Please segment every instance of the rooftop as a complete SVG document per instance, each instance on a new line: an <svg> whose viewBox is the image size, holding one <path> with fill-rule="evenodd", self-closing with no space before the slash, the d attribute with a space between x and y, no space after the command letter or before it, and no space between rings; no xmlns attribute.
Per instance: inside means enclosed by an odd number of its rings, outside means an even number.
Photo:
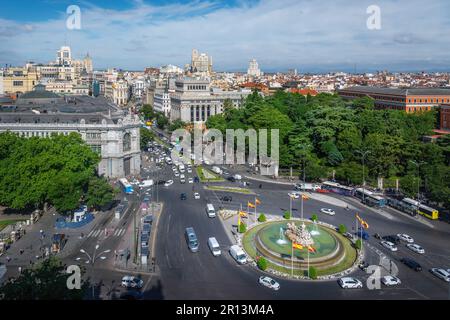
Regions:
<svg viewBox="0 0 450 320"><path fill-rule="evenodd" d="M351 87L344 89L339 90L339 92L356 92L374 94L379 94L398 95L402 96L411 95L450 95L450 88L391 88L383 87L361 86L354 86L356 87Z"/></svg>

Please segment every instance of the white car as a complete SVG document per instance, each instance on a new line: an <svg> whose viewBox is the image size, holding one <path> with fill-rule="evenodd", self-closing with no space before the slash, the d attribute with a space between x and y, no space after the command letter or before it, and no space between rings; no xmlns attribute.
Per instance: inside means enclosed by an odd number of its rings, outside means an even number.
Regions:
<svg viewBox="0 0 450 320"><path fill-rule="evenodd" d="M397 237L404 241L408 243L413 243L414 241L414 239L408 235L406 234L397 234Z"/></svg>
<svg viewBox="0 0 450 320"><path fill-rule="evenodd" d="M280 284L271 278L267 276L261 276L259 279L259 283L262 285L277 291L278 290L280 289Z"/></svg>
<svg viewBox="0 0 450 320"><path fill-rule="evenodd" d="M417 244L412 244L410 243L405 246L412 251L417 253L420 254L424 254L425 252L425 251L421 246Z"/></svg>
<svg viewBox="0 0 450 320"><path fill-rule="evenodd" d="M299 199L300 198L300 194L297 192L292 192L288 193L288 196L295 199Z"/></svg>
<svg viewBox="0 0 450 320"><path fill-rule="evenodd" d="M401 284L401 283L400 279L394 276L390 275L387 275L381 278L381 282L386 286L393 286Z"/></svg>
<svg viewBox="0 0 450 320"><path fill-rule="evenodd" d="M323 213L334 216L335 215L335 211L331 209L327 208L322 208L320 211Z"/></svg>
<svg viewBox="0 0 450 320"><path fill-rule="evenodd" d="M135 288L139 289L143 287L143 280L133 276L124 276L122 279L121 283L122 287L129 288Z"/></svg>
<svg viewBox="0 0 450 320"><path fill-rule="evenodd" d="M450 282L450 272L447 271L441 268L433 268L429 270L431 271L430 272L437 277L447 282Z"/></svg>
<svg viewBox="0 0 450 320"><path fill-rule="evenodd" d="M169 181L165 182L164 186L167 187L173 184L174 183L173 180L167 180Z"/></svg>
<svg viewBox="0 0 450 320"><path fill-rule="evenodd" d="M343 277L338 280L339 285L344 289L363 288L363 285L361 281L355 278L351 277Z"/></svg>
<svg viewBox="0 0 450 320"><path fill-rule="evenodd" d="M188 183L192 184L193 182L193 178L188 178Z"/></svg>
<svg viewBox="0 0 450 320"><path fill-rule="evenodd" d="M396 252L398 249L395 245L394 243L387 241L381 241L381 245L393 252Z"/></svg>
<svg viewBox="0 0 450 320"><path fill-rule="evenodd" d="M181 174L177 171L174 172L175 177L181 176L179 175Z"/></svg>
<svg viewBox="0 0 450 320"><path fill-rule="evenodd" d="M187 171L188 173L192 173L192 169L190 168L188 168Z"/></svg>
<svg viewBox="0 0 450 320"><path fill-rule="evenodd" d="M200 194L197 192L195 192L194 195L194 199L198 200L199 198L200 200Z"/></svg>

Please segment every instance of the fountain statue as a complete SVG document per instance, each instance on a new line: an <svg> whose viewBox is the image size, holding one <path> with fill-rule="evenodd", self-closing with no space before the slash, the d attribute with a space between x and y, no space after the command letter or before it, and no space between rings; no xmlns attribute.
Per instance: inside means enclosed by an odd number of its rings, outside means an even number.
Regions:
<svg viewBox="0 0 450 320"><path fill-rule="evenodd" d="M287 229L285 233L286 236L291 242L299 244L303 246L311 246L314 244L314 240L312 238L310 233L306 228L305 224L304 223L299 227L293 223L288 223L287 225Z"/></svg>

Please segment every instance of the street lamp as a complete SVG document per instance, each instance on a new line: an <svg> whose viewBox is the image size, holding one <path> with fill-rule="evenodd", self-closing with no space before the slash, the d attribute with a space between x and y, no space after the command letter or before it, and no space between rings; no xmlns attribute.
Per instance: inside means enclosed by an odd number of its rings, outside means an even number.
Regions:
<svg viewBox="0 0 450 320"><path fill-rule="evenodd" d="M363 198L362 200L364 204L365 202L365 168L365 162L364 164L365 158L370 152L371 151L367 150L363 152L359 150L356 150L357 153L361 154L362 159L362 163L363 179Z"/></svg>
<svg viewBox="0 0 450 320"><path fill-rule="evenodd" d="M418 180L417 187L417 202L418 202L417 206L417 210L419 210L420 204L420 165L424 164L422 163L424 162L417 162L413 160L408 160L417 167L417 176Z"/></svg>
<svg viewBox="0 0 450 320"><path fill-rule="evenodd" d="M94 268L95 263L98 257L99 258L102 260L104 260L107 258L101 254L105 254L110 252L111 250L109 249L105 250L98 254L96 254L97 251L99 247L99 245L98 243L95 247L94 252L92 256L87 253L86 250L82 249L80 249L80 252L84 254L88 257L88 264L89 262L92 264L92 268ZM93 284L92 286L92 294L93 300L95 297L95 288Z"/></svg>
<svg viewBox="0 0 450 320"><path fill-rule="evenodd" d="M305 163L306 157L306 149L307 149L311 148L311 144L307 143L309 144L300 144L300 148L305 151L302 158L303 162L303 183L306 183L306 167Z"/></svg>

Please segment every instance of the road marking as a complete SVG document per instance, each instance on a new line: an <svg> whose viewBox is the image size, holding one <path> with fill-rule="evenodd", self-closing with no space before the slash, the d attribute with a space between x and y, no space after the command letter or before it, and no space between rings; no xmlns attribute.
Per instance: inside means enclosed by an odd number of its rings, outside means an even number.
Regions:
<svg viewBox="0 0 450 320"><path fill-rule="evenodd" d="M114 233L114 236L118 236L121 231L121 229L116 229Z"/></svg>
<svg viewBox="0 0 450 320"><path fill-rule="evenodd" d="M95 230L91 230L87 237L91 237Z"/></svg>

